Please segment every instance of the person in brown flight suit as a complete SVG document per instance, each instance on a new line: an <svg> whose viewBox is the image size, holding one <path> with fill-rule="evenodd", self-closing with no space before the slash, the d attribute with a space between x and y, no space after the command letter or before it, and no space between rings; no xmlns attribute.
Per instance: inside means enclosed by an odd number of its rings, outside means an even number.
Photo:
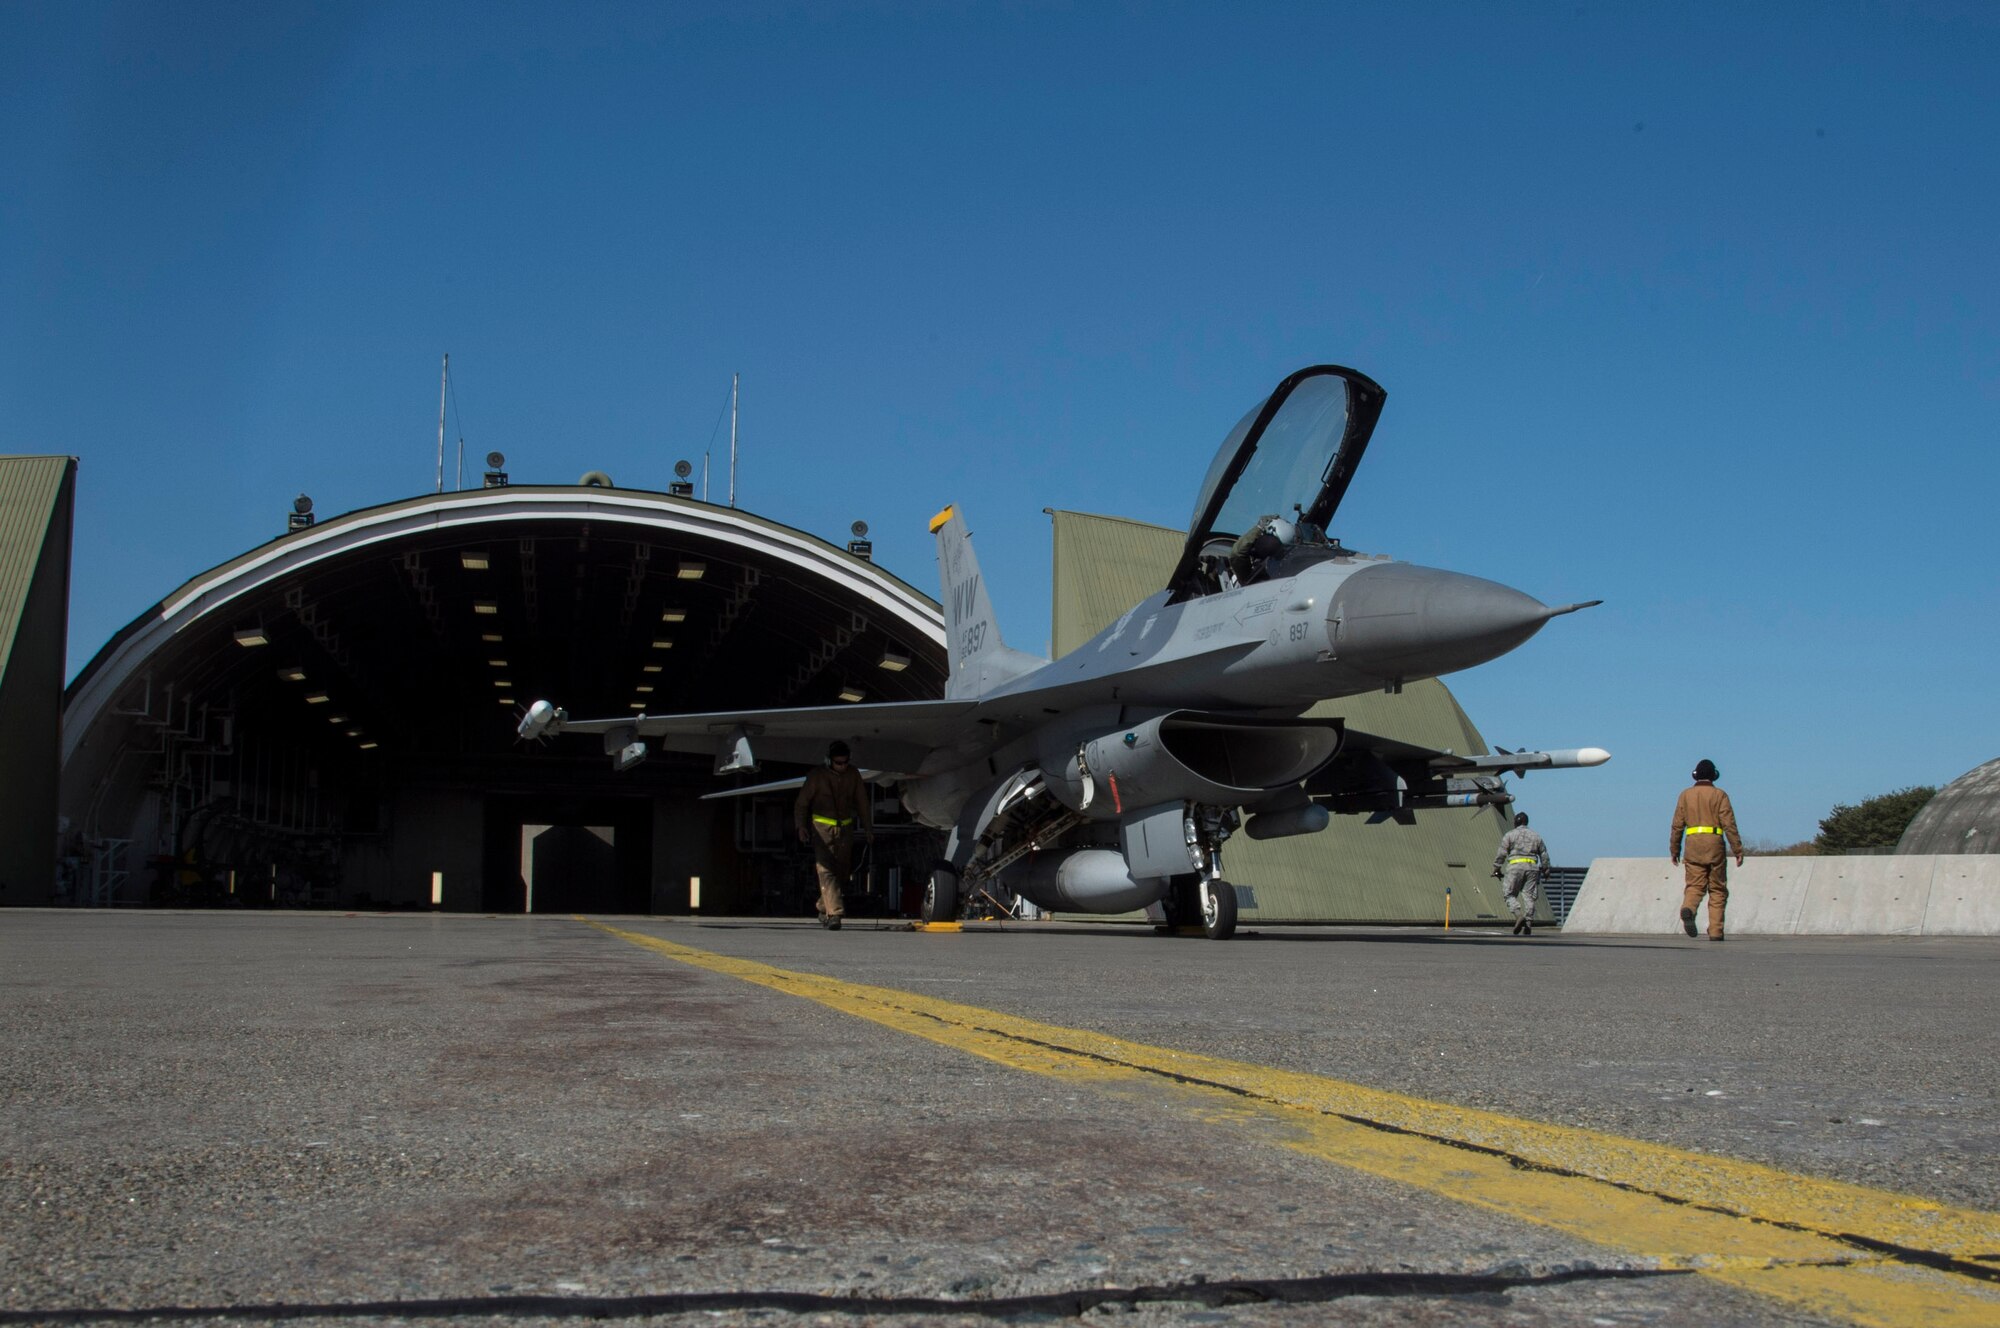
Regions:
<svg viewBox="0 0 2000 1328"><path fill-rule="evenodd" d="M831 930L840 930L844 913L842 885L851 873L854 838L857 827L872 842L872 819L868 791L858 772L851 767L848 744L835 740L828 748L829 764L810 771L795 801L795 821L801 843L811 843L820 893L815 909L821 925Z"/></svg>
<svg viewBox="0 0 2000 1328"><path fill-rule="evenodd" d="M1680 793L1673 816L1669 853L1676 866L1685 861L1685 890L1679 918L1688 937L1697 936L1696 910L1705 894L1708 901L1708 932L1710 941L1723 941L1727 898L1725 841L1739 868L1744 860L1742 841L1729 796L1714 784L1720 772L1711 760L1703 758L1692 772L1693 785Z"/></svg>

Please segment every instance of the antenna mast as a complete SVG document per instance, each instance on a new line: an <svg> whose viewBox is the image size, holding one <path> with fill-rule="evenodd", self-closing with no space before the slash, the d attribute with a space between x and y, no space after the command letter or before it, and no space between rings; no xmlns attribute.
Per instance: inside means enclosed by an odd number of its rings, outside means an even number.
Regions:
<svg viewBox="0 0 2000 1328"><path fill-rule="evenodd" d="M732 381L729 507L733 510L736 506L737 441L738 423L738 386L741 374L732 374Z"/></svg>
<svg viewBox="0 0 2000 1328"><path fill-rule="evenodd" d="M442 493L445 420L446 386L448 378L449 357L447 352L443 358L443 365L441 370L439 419L438 430L436 491Z"/></svg>

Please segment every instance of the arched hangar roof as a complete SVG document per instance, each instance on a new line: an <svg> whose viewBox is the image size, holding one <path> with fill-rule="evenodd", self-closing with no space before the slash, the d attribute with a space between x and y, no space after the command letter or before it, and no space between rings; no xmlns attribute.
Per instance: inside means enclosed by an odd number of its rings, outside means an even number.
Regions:
<svg viewBox="0 0 2000 1328"><path fill-rule="evenodd" d="M2000 852L2000 758L1980 765L1950 783L1931 798L1910 823L1896 847L1897 854L1987 854Z"/></svg>
<svg viewBox="0 0 2000 1328"><path fill-rule="evenodd" d="M274 733L340 764L394 757L442 762L512 752L514 713L543 696L581 715L838 703L844 690L879 702L940 695L945 666L937 603L871 562L801 531L740 510L654 492L571 486L514 486L436 494L349 513L281 537L191 579L108 641L65 694L64 804L74 814L105 783L126 747L218 742L218 732L200 726L225 716L232 730Z"/></svg>

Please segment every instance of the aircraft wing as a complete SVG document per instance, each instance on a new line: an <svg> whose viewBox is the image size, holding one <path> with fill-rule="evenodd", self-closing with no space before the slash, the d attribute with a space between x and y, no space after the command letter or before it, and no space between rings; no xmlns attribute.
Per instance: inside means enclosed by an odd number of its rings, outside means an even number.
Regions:
<svg viewBox="0 0 2000 1328"><path fill-rule="evenodd" d="M931 750L952 744L964 735L977 702L967 699L841 705L790 709L765 709L666 715L639 714L623 718L568 720L550 725L546 731L638 736L653 741L660 749L715 755L738 738L747 741L756 761L772 759L810 765L824 756L827 743L839 738L853 746L857 764L882 772L914 772Z"/></svg>

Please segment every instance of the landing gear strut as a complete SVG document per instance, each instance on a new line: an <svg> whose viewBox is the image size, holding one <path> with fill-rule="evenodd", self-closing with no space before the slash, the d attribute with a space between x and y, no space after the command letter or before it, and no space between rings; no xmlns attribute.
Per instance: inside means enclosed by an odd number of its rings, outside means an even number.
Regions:
<svg viewBox="0 0 2000 1328"><path fill-rule="evenodd" d="M1232 809L1191 805L1183 822L1190 856L1199 874L1198 893L1202 925L1206 937L1216 940L1229 939L1234 933L1237 925L1238 903L1235 889L1222 875L1221 846L1236 828L1236 817Z"/></svg>

